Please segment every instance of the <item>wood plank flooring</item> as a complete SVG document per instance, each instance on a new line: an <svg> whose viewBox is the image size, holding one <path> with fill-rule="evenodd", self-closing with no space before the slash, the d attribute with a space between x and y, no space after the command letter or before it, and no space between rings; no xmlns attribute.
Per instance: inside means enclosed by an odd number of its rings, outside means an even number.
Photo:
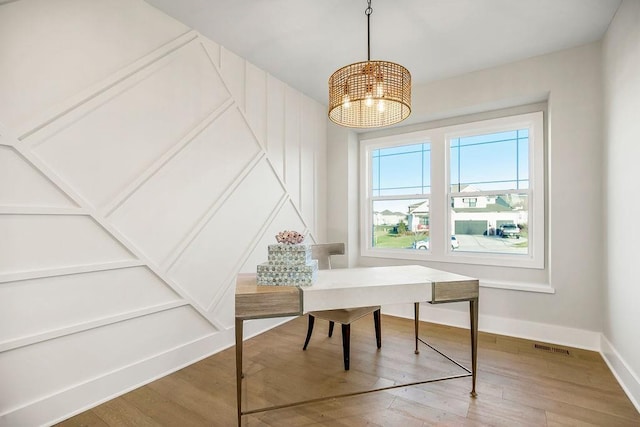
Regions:
<svg viewBox="0 0 640 427"><path fill-rule="evenodd" d="M598 353L569 348L567 354L536 349L532 341L490 334L480 333L479 345L477 399L469 396L471 378L463 378L399 388L252 414L243 417L243 426L400 426L404 427L447 426L640 426L640 415L626 396ZM301 317L245 342L244 410L443 377L465 372L423 345L419 356L413 353L413 321L387 316L382 317L383 345L381 351L376 349L372 315L352 324L351 370L343 371L340 331L338 327L332 338L326 336L329 323L318 321L307 352L302 350L306 329L306 317ZM59 427L94 426L232 426L236 425L234 348L224 351L62 422ZM421 323L422 337L467 367L470 360L468 330L425 323Z"/></svg>

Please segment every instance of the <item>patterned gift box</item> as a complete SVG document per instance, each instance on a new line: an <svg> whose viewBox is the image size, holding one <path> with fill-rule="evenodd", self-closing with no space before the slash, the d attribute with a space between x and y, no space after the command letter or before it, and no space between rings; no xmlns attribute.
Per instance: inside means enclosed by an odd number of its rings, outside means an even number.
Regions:
<svg viewBox="0 0 640 427"><path fill-rule="evenodd" d="M315 281L317 277L318 265L317 260L311 260L306 264L287 265L273 264L269 262L263 263L257 266L257 283L261 285L288 286L311 286Z"/></svg>
<svg viewBox="0 0 640 427"><path fill-rule="evenodd" d="M306 265L310 263L312 254L310 245L304 244L297 244L293 245L287 244L273 244L268 246L268 262L275 265Z"/></svg>

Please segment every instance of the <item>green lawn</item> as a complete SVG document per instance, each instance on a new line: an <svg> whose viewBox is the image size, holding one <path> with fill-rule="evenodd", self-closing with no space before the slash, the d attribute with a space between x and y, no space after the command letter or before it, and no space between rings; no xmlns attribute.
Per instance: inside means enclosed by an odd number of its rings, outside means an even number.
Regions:
<svg viewBox="0 0 640 427"><path fill-rule="evenodd" d="M424 240L429 237L426 233L411 234L389 234L387 230L381 227L377 227L374 238L374 247L381 248L411 248L414 241Z"/></svg>

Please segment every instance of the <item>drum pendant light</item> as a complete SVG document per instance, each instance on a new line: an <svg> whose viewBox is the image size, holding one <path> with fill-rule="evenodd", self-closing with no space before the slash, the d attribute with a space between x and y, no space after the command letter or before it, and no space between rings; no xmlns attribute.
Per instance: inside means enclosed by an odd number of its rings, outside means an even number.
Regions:
<svg viewBox="0 0 640 427"><path fill-rule="evenodd" d="M370 60L370 17L372 13L371 0L367 0L367 8L365 12L367 19L367 61L354 63L343 67L334 72L329 79L329 118L338 125L355 128L373 128L391 125L399 122L407 118L411 111L411 76L408 70L401 65L389 61L375 60Z"/></svg>

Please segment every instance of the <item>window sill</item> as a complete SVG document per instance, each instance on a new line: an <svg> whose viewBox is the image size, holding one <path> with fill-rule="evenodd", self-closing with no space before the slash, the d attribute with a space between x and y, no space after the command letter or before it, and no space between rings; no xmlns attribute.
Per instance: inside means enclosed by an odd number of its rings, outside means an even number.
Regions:
<svg viewBox="0 0 640 427"><path fill-rule="evenodd" d="M448 257L426 256L424 252L406 252L406 250L395 250L394 249L381 251L363 251L360 256L370 258L382 258L408 261L431 262L442 262L462 264L469 264L465 262L459 262ZM480 279L480 288L489 288L548 294L555 294L557 290L548 283L523 282L513 281L506 281L494 279ZM471 264L482 264L487 265L487 263L473 262ZM510 267L515 267L511 265L499 265L497 266ZM532 268L527 266L514 266L524 268Z"/></svg>
<svg viewBox="0 0 640 427"><path fill-rule="evenodd" d="M480 279L480 287L521 291L538 293L555 294L555 289L550 284L538 283L510 282L506 281L492 280L493 279L486 280Z"/></svg>
<svg viewBox="0 0 640 427"><path fill-rule="evenodd" d="M503 254L491 256L491 254L466 252L457 250L449 251L445 254L437 254L431 251L404 249L374 249L368 248L361 251L361 256L365 257L380 258L427 262L439 262L459 264L484 265L489 265L499 267L504 267L534 269L544 269L544 263L539 259L535 259L527 255L519 255Z"/></svg>

